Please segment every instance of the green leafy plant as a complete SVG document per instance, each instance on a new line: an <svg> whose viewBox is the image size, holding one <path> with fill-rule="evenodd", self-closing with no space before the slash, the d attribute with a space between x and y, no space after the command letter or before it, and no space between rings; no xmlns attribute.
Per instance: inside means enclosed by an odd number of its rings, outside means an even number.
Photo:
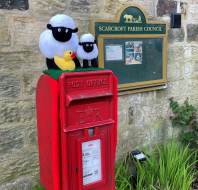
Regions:
<svg viewBox="0 0 198 190"><path fill-rule="evenodd" d="M196 157L195 153L192 153L188 147L189 146L184 147L174 142L169 143L156 148L154 152L150 156L144 164L137 162L137 175L138 173L137 181L137 185L136 189L139 190L190 190L195 176L194 166L196 162Z"/></svg>
<svg viewBox="0 0 198 190"><path fill-rule="evenodd" d="M127 158L125 158L121 160L116 163L115 172L116 188L116 190L132 190L131 177L130 173L129 166Z"/></svg>
<svg viewBox="0 0 198 190"><path fill-rule="evenodd" d="M31 189L33 190L45 190L45 188L39 184L37 185L36 186Z"/></svg>
<svg viewBox="0 0 198 190"><path fill-rule="evenodd" d="M172 110L173 115L170 118L172 122L172 126L175 127L179 127L181 130L179 137L182 143L187 144L192 148L197 148L198 144L198 130L197 115L197 111L195 107L193 105L189 104L189 102L188 97L185 101L181 106L177 101L175 101L172 97L170 100L170 107Z"/></svg>

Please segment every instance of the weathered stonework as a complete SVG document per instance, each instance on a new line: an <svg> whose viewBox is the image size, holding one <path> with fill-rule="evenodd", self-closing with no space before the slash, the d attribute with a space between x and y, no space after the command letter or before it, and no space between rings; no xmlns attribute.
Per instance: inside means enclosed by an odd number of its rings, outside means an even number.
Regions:
<svg viewBox="0 0 198 190"><path fill-rule="evenodd" d="M5 45L9 45L10 43L10 35L7 23L8 21L8 19L2 14L0 14L0 24L1 28L0 37L0 46Z"/></svg>
<svg viewBox="0 0 198 190"><path fill-rule="evenodd" d="M169 29L168 33L169 43L179 42L183 42L184 41L185 33L183 28L179 29L175 29L177 28L173 29Z"/></svg>
<svg viewBox="0 0 198 190"><path fill-rule="evenodd" d="M35 119L35 106L34 102L28 102L28 100L26 101L0 101L0 115L1 119L0 121L0 125L5 125L15 123L22 123L27 121L31 121Z"/></svg>
<svg viewBox="0 0 198 190"><path fill-rule="evenodd" d="M198 8L198 2L197 1L193 1L189 3L188 6L187 12L188 16L188 20L190 24L197 24L198 22L198 16L197 12Z"/></svg>
<svg viewBox="0 0 198 190"><path fill-rule="evenodd" d="M177 6L176 1L170 0L158 0L157 9L157 14L158 16L169 15L172 13L176 12L176 10Z"/></svg>
<svg viewBox="0 0 198 190"><path fill-rule="evenodd" d="M40 33L45 29L50 17L57 13L64 13L73 17L76 22L79 29L79 35L83 33L89 32L89 21L98 18L113 19L117 11L123 6L128 6L134 3L144 8L152 20L161 20L167 21L168 27L170 22L170 13L176 9L175 3L171 0L90 0L29 0L29 9L25 11L0 9L0 190L31 190L32 186L39 181L39 170L37 142L36 120L35 107L35 90L37 81L43 70L46 69L45 58L39 53L38 42ZM128 95L119 96L119 109L118 116L119 126L117 156L118 160L125 153L134 149L144 146L152 147L153 144L164 141L170 137L177 135L178 131L172 128L169 118L171 114L169 106L169 98L173 97L180 102L183 102L188 96L192 104L198 108L198 35L197 27L198 23L197 9L198 3L193 0L184 0L187 5L187 14L182 16L182 29L169 29L168 40L168 83L166 89L150 92Z"/></svg>
<svg viewBox="0 0 198 190"><path fill-rule="evenodd" d="M0 73L0 100L6 98L16 98L20 96L20 81L19 76L14 76L16 75L11 73L9 74Z"/></svg>
<svg viewBox="0 0 198 190"><path fill-rule="evenodd" d="M187 37L189 42L193 41L197 41L198 43L198 24L194 25L196 24L188 24L187 27Z"/></svg>
<svg viewBox="0 0 198 190"><path fill-rule="evenodd" d="M27 10L29 7L28 0L1 0L0 3L0 9L12 9Z"/></svg>

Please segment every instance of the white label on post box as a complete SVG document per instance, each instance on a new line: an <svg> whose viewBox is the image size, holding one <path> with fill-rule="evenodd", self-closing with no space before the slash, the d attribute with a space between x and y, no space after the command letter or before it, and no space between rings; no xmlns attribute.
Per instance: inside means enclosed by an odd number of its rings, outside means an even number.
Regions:
<svg viewBox="0 0 198 190"><path fill-rule="evenodd" d="M87 185L101 180L102 176L101 167L101 140L99 139L95 140L94 140L82 143L82 154L83 172L83 185Z"/></svg>

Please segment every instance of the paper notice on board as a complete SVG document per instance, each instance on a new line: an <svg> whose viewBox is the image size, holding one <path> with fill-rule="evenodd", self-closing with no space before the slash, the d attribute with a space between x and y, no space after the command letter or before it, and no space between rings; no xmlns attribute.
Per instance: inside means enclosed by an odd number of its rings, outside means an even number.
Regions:
<svg viewBox="0 0 198 190"><path fill-rule="evenodd" d="M102 179L101 158L101 140L99 139L95 140L94 140L82 143L82 153L83 171L83 185L87 185L101 180Z"/></svg>
<svg viewBox="0 0 198 190"><path fill-rule="evenodd" d="M106 47L105 45L106 57L106 61L118 61L123 60L123 46L121 45L107 45Z"/></svg>

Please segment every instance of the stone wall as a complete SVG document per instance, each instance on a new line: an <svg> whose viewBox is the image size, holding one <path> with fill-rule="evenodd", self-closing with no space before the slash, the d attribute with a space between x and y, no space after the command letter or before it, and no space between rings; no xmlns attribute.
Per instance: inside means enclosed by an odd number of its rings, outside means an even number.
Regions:
<svg viewBox="0 0 198 190"><path fill-rule="evenodd" d="M81 33L88 32L88 21L94 18L113 18L121 6L135 3L143 7L148 13L152 17L159 20L164 20L169 23L169 16L171 11L175 9L174 3L170 0L29 0L29 8L27 11L28 6L16 7L10 6L10 10L6 9L0 9L0 190L30 190L32 185L38 181L39 177L36 130L35 107L35 88L37 80L45 68L44 59L39 52L38 47L38 39L40 34L45 28L50 17L57 13L64 13L72 16L78 24ZM131 95L119 96L119 131L118 158L125 153L135 148L145 145L150 145L162 141L175 134L170 125L169 117L170 113L168 99L173 96L179 101L183 101L188 97L195 106L198 106L198 18L197 10L198 2L194 0L183 0L187 11L182 20L182 29L170 29L169 34L168 57L168 85L166 89L150 92Z"/></svg>

